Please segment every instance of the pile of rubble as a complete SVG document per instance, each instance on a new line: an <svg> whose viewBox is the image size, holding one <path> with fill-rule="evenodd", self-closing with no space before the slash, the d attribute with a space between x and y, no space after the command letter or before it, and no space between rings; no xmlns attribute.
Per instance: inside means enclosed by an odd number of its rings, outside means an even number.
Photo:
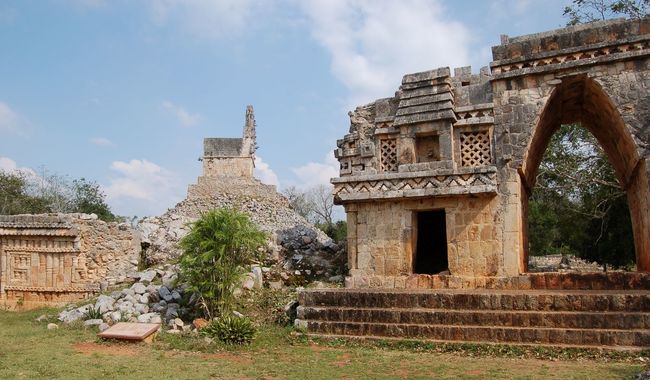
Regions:
<svg viewBox="0 0 650 380"><path fill-rule="evenodd" d="M595 262L589 262L573 255L569 256L557 254L558 255L534 256L529 256L528 271L531 272L603 272L604 270L603 266Z"/></svg>
<svg viewBox="0 0 650 380"><path fill-rule="evenodd" d="M332 277L337 278L345 273L346 252L344 243L337 244L292 209L284 196L276 191L274 186L265 185L253 178L221 177L199 177L198 184L190 186L187 198L161 216L145 218L139 223L137 229L141 232L144 251L143 255L147 265L156 265L172 261L181 255L177 242L188 233L190 224L207 211L218 208L234 208L246 213L254 224L269 234L267 266L275 265L285 271L287 275L300 271L299 275L307 278L327 281Z"/></svg>
<svg viewBox="0 0 650 380"><path fill-rule="evenodd" d="M84 324L88 326L99 325L102 330L115 323L122 321L126 321L146 323L165 323L173 329L182 329L184 324L180 318L183 314L183 308L192 304L193 300L189 299L183 286L174 287L177 278L175 266L167 266L165 271L161 269L144 271L136 274L137 281L130 287L110 293L110 295L100 295L94 304L89 304L79 307L70 306L59 314L58 318L61 322L68 323L84 319ZM90 316L98 317L102 317L89 319Z"/></svg>
<svg viewBox="0 0 650 380"><path fill-rule="evenodd" d="M59 322L68 323L82 320L85 326L98 326L101 331L118 322L162 323L172 331L187 331L195 328L191 323L198 309L195 298L187 291L185 285L177 283L178 266L168 264L160 269L151 269L134 274L131 280L135 282L123 289L100 295L95 302L80 306L70 305L58 315ZM311 273L312 269L296 269L291 273L277 266L252 265L250 271L243 278L240 288L236 291L237 295L248 290L264 288L280 289L287 286L294 286L309 282L310 275L322 277L323 273ZM342 282L342 275L330 277L330 282Z"/></svg>

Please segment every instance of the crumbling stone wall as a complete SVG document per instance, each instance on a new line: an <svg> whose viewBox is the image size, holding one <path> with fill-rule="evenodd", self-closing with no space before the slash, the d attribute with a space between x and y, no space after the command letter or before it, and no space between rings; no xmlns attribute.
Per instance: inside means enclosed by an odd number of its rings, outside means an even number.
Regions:
<svg viewBox="0 0 650 380"><path fill-rule="evenodd" d="M333 179L336 202L344 206L348 215L348 243L351 272L346 285L357 287L426 287L441 282L413 273L415 244L412 221L419 211L445 209L449 271L452 278L442 282L447 285L471 287L495 283L495 278L514 278L527 272L527 204L541 158L552 135L561 124L579 122L595 136L607 154L628 197L633 222L638 271L650 271L650 168L645 164L650 143L650 18L639 21L616 20L594 23L516 38L503 37L501 45L493 48L493 63L473 75L470 68L455 69L453 77L447 68L405 75L396 96L359 107L350 114L351 132L338 141L335 155L341 164L340 177Z"/></svg>
<svg viewBox="0 0 650 380"><path fill-rule="evenodd" d="M140 248L139 234L128 225L122 223L108 223L98 220L95 215L79 214L46 214L34 215L0 216L0 303L5 307L23 306L32 307L61 304L91 296L101 289L125 281L129 275L137 270Z"/></svg>

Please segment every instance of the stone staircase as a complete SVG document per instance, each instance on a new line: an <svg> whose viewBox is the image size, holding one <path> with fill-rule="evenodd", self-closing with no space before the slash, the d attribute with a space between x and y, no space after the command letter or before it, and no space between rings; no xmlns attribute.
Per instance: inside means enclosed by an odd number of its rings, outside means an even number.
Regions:
<svg viewBox="0 0 650 380"><path fill-rule="evenodd" d="M341 336L383 338L422 339L439 341L498 343L585 347L606 347L624 349L641 349L650 347L650 290L533 290L523 291L501 290L384 290L362 289L315 289L302 291L299 295L298 319L296 324L306 328L309 335Z"/></svg>

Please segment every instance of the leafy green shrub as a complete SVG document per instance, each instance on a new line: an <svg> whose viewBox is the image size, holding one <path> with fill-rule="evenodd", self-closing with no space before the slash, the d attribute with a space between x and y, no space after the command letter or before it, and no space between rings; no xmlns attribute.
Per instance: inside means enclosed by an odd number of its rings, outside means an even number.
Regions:
<svg viewBox="0 0 650 380"><path fill-rule="evenodd" d="M257 329L251 320L245 317L238 317L227 315L221 317L213 320L200 330L203 335L218 339L223 342L229 344L249 344L253 339L257 331Z"/></svg>
<svg viewBox="0 0 650 380"><path fill-rule="evenodd" d="M179 260L179 280L189 285L188 291L195 293L208 318L219 315L224 315L231 311L234 303L234 292L239 285L244 272L243 267L251 263L259 254L258 248L265 244L266 234L261 231L251 222L246 214L232 209L215 209L205 214L197 221L191 225L191 231L179 242L183 252Z"/></svg>
<svg viewBox="0 0 650 380"><path fill-rule="evenodd" d="M95 308L94 306L90 306L86 312L84 314L84 320L97 319L102 319L103 317L101 312L99 308Z"/></svg>

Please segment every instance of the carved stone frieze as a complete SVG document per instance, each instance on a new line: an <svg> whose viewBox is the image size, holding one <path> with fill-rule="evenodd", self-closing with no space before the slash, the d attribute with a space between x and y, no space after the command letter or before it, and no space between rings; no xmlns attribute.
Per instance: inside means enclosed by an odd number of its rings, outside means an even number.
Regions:
<svg viewBox="0 0 650 380"><path fill-rule="evenodd" d="M333 179L335 200L340 203L353 200L360 200L425 197L488 193L497 193L496 171L495 167L485 167L478 170L449 172L430 175L424 175L420 173L391 173L380 175L357 177L349 179L341 178Z"/></svg>

